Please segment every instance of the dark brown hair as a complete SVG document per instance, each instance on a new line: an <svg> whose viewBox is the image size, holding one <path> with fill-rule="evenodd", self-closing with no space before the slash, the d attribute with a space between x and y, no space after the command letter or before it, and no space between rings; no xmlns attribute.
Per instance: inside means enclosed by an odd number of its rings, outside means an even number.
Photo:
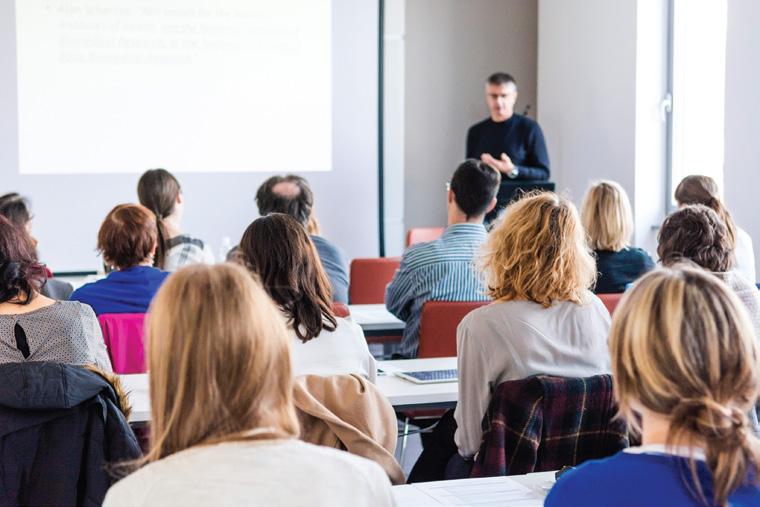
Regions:
<svg viewBox="0 0 760 507"><path fill-rule="evenodd" d="M453 175L450 184L450 188L457 206L469 218L485 213L498 191L501 179L500 173L486 164L476 159L467 159L458 166Z"/></svg>
<svg viewBox="0 0 760 507"><path fill-rule="evenodd" d="M487 78L486 82L489 84L498 86L511 83L517 86L515 79L510 74L503 72L497 72L492 74Z"/></svg>
<svg viewBox="0 0 760 507"><path fill-rule="evenodd" d="M736 227L730 213L720 199L720 193L717 183L711 177L699 175L691 175L686 177L680 182L675 191L674 196L679 205L700 204L704 205L716 212L726 225L732 250L735 246L736 238Z"/></svg>
<svg viewBox="0 0 760 507"><path fill-rule="evenodd" d="M35 249L32 240L22 227L15 225L4 217L0 215L0 303L11 301L27 305L35 296L44 284L47 278L45 267L37 261Z"/></svg>
<svg viewBox="0 0 760 507"><path fill-rule="evenodd" d="M733 248L726 225L716 212L706 206L698 205L688 205L676 211L666 218L662 225L658 234L658 255L662 263L667 266L674 264L683 260L688 260L711 272L725 272L731 269L733 262Z"/></svg>
<svg viewBox="0 0 760 507"><path fill-rule="evenodd" d="M181 192L181 188L177 179L167 170L159 168L146 171L138 181L137 192L140 203L154 213L157 226L157 246L154 258L154 266L163 269L167 250L167 243L169 239L162 220L174 212L177 198Z"/></svg>
<svg viewBox="0 0 760 507"><path fill-rule="evenodd" d="M259 276L266 291L287 316L297 336L304 342L317 337L322 330L333 331L337 328L337 321L331 309L332 299L330 285L314 246L302 225L288 214L272 213L256 220L247 228L240 242L240 247L243 259L251 271Z"/></svg>
<svg viewBox="0 0 760 507"><path fill-rule="evenodd" d="M157 244L157 226L154 213L142 205L130 204L120 204L113 208L107 215L98 232L97 247L106 262L120 269L124 269L136 266L150 258Z"/></svg>
<svg viewBox="0 0 760 507"><path fill-rule="evenodd" d="M0 196L0 215L8 219L13 224L19 227L26 227L28 222L30 222L32 217L29 204L27 200L17 193L13 192Z"/></svg>
<svg viewBox="0 0 760 507"><path fill-rule="evenodd" d="M313 194L306 179L296 175L289 174L285 176L273 176L266 180L257 190L256 201L260 215L264 216L270 213L283 213L292 216L304 227L308 227L309 221L312 211L314 200ZM276 193L273 189L278 183L291 183L295 185L297 191L291 194Z"/></svg>

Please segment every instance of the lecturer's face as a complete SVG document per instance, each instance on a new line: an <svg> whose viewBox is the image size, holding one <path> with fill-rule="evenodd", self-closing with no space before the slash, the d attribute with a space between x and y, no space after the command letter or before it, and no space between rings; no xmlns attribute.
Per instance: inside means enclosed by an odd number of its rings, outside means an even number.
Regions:
<svg viewBox="0 0 760 507"><path fill-rule="evenodd" d="M497 85L486 83L486 99L492 119L496 121L502 121L511 117L514 111L514 107L517 97L517 90L513 83Z"/></svg>

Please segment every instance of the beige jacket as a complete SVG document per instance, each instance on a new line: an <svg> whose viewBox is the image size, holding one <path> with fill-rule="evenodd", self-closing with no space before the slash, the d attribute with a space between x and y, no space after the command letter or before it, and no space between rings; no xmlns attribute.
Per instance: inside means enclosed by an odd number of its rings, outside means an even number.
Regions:
<svg viewBox="0 0 760 507"><path fill-rule="evenodd" d="M375 385L358 375L349 375L324 376L308 375L295 377L294 398L301 426L301 440L314 444L346 450L350 453L367 458L381 465L394 484L405 484L405 478L402 470L394 456L398 433L395 413L389 402L379 391Z"/></svg>

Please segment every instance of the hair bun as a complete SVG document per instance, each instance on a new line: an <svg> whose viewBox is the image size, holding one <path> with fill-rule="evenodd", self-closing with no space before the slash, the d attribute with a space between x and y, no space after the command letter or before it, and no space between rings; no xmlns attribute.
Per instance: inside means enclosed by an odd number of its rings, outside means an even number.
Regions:
<svg viewBox="0 0 760 507"><path fill-rule="evenodd" d="M737 407L730 407L722 404L709 397L698 398L684 399L674 408L672 415L673 420L679 421L687 427L707 440L720 441L723 445L738 446L743 444L745 436L745 430L750 422L746 413Z"/></svg>

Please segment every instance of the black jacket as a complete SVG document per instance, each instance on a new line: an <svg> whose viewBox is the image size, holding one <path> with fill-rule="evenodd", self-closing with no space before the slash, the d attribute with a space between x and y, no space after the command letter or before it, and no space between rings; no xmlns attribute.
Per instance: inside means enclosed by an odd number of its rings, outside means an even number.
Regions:
<svg viewBox="0 0 760 507"><path fill-rule="evenodd" d="M114 478L106 469L106 465L139 457L141 453L138 443L126 420L128 413L126 398L118 386L118 377L101 374L89 368L56 363L31 362L0 365L0 506L43 505L65 505L100 506Z"/></svg>

